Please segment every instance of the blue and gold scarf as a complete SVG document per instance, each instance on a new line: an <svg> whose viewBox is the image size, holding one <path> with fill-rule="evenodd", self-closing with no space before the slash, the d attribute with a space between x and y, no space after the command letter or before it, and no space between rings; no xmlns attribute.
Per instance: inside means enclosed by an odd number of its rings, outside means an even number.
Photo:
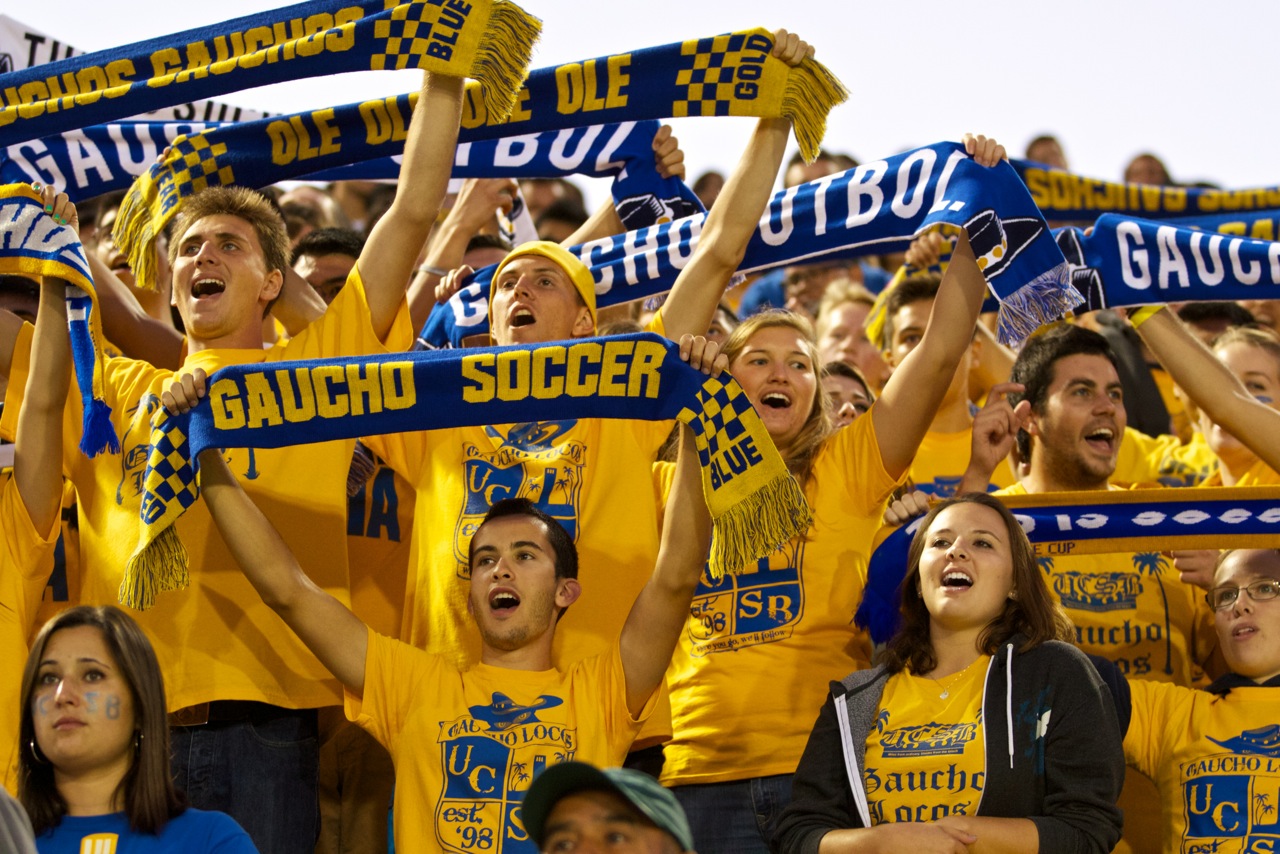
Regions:
<svg viewBox="0 0 1280 854"><path fill-rule="evenodd" d="M429 351L321 361L276 362L223 368L209 379L207 398L192 412L172 418L162 410L153 415L148 463L144 473L140 544L128 562L120 593L120 602L134 608L149 608L158 592L185 585L185 553L172 523L198 498L196 458L205 448L264 448L388 433L528 421L594 418L683 421L693 430L702 470L704 493L716 527L709 562L713 575L749 565L810 525L809 508L744 391L726 372L710 378L682 362L675 343L648 333L541 345L452 351Z"/></svg>

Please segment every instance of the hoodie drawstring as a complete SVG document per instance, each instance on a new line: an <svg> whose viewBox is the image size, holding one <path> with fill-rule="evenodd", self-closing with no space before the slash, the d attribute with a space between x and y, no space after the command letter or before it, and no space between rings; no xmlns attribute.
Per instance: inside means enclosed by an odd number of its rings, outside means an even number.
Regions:
<svg viewBox="0 0 1280 854"><path fill-rule="evenodd" d="M1014 768L1014 730L1012 700L1012 664L1014 648L1012 642L1006 646L1006 714L1008 745L1009 763L1010 770Z"/></svg>

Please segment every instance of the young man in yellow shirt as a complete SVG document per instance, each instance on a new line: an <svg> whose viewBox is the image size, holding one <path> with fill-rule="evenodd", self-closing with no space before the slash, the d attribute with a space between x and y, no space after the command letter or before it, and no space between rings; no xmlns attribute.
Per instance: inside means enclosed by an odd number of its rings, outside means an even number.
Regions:
<svg viewBox="0 0 1280 854"><path fill-rule="evenodd" d="M192 561L190 589L164 595L155 607L136 616L157 649L174 715L174 770L179 784L197 807L228 812L242 824L262 851L311 852L316 834L316 708L341 703L341 689L321 664L263 604L237 570L227 545L199 505L176 525ZM452 165L464 80L427 73L408 132L397 199L372 232L346 286L325 314L285 343L263 350L263 317L280 291L289 260L284 222L265 200L245 188L214 188L190 197L174 227L170 247L174 301L186 325L187 353L182 372L254 362L355 355L407 349L413 338L403 297L415 261L443 200ZM77 487L84 561L81 601L86 604L115 603L126 556L137 537L141 489L152 416L176 374L143 362L113 358L104 365L104 392L123 451L88 459L78 451L79 398L69 404L63 468ZM348 597L345 484L354 441L336 441L271 450L232 450L228 459L308 566L314 582L344 600ZM21 380L11 376L4 420L17 416ZM14 341L0 337L0 351L10 354Z"/></svg>
<svg viewBox="0 0 1280 854"><path fill-rule="evenodd" d="M345 687L347 713L388 747L396 764L395 843L400 852L482 850L500 854L535 851L521 820L521 802L530 782L545 767L573 758L606 765L618 765L652 709L702 570L710 539L710 517L702 496L698 458L688 428L682 427L680 462L666 513L682 522L664 527L657 563L620 629L603 652L557 668L552 653L557 624L569 606L582 607L577 554L567 530L526 498L496 502L469 541L467 610L479 631L480 663L460 670L449 659L373 633L344 603L313 583L288 546L244 492L215 448L200 455L203 499L246 576L259 594ZM203 393L202 375L174 384L169 410L186 411ZM706 372L724 367L715 347L692 344L690 363Z"/></svg>

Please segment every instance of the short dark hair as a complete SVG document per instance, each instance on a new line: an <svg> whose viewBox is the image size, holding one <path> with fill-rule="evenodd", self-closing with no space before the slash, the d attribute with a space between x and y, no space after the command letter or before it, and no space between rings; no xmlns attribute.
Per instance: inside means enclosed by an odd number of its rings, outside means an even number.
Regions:
<svg viewBox="0 0 1280 854"><path fill-rule="evenodd" d="M871 386L858 368L843 361L836 360L825 363L821 369L821 379L830 376L839 376L858 383L870 399L874 402L875 396Z"/></svg>
<svg viewBox="0 0 1280 854"><path fill-rule="evenodd" d="M1015 407L1023 400L1030 400L1034 413L1043 414L1049 388L1054 379L1056 361L1075 355L1098 355L1109 360L1119 374L1119 366L1115 353L1105 338L1098 333L1077 325L1061 324L1029 339L1019 353L1011 370L1010 381L1024 385L1024 392L1009 394L1009 403ZM1031 458L1030 434L1020 429L1016 438L1017 449L1023 460L1029 462Z"/></svg>
<svg viewBox="0 0 1280 854"><path fill-rule="evenodd" d="M164 686L157 658L151 644L136 622L120 609L113 606L78 606L60 612L42 628L32 645L22 677L18 796L30 817L36 834L58 825L66 812L66 802L56 786L53 766L37 754L31 703L41 662L51 636L64 629L89 626L99 630L132 694L137 737L134 759L122 782L124 809L133 831L157 834L167 821L185 810L185 799L174 786L170 768L170 742Z"/></svg>
<svg viewBox="0 0 1280 854"><path fill-rule="evenodd" d="M897 312L906 306L917 302L936 299L941 283L941 277L931 274L919 274L905 279L888 292L886 302L883 328L880 345L881 350L886 351L890 350L894 333L894 318Z"/></svg>
<svg viewBox="0 0 1280 854"><path fill-rule="evenodd" d="M497 249L506 252L510 252L513 248L508 241L496 235L482 232L472 236L468 241L465 249L464 254L477 250L484 249Z"/></svg>
<svg viewBox="0 0 1280 854"><path fill-rule="evenodd" d="M548 221L566 222L576 229L582 226L588 218L588 214L581 202L574 198L565 196L555 200L540 212L535 223L535 229L540 231L544 223Z"/></svg>
<svg viewBox="0 0 1280 854"><path fill-rule="evenodd" d="M1186 303L1176 310L1179 319L1188 324L1217 321L1221 321L1232 327L1246 326L1256 323L1256 318L1249 310L1235 302L1229 301L1196 301Z"/></svg>
<svg viewBox="0 0 1280 854"><path fill-rule="evenodd" d="M1024 641L1018 651L1023 652L1049 640L1074 642L1074 630L1063 609L1050 593L1035 556L1034 550L1013 513L998 499L986 493L970 492L950 498L933 507L923 519L911 542L907 567L900 589L902 624L882 653L882 663L892 674L909 667L917 676L930 672L938 665L930 634L930 618L917 579L929 529L939 514L948 508L962 503L976 503L994 510L1004 519L1010 545L1014 598L1007 599L1003 611L984 628L979 641L982 651L989 655L1016 636L1022 636Z"/></svg>
<svg viewBox="0 0 1280 854"><path fill-rule="evenodd" d="M291 264L296 264L299 259L305 256L316 257L333 254L344 255L358 260L365 244L365 238L359 233L351 229L336 227L327 227L313 230L300 239L292 251Z"/></svg>
<svg viewBox="0 0 1280 854"><path fill-rule="evenodd" d="M527 498L509 498L497 501L491 506L472 538L468 547L468 567L473 561L475 539L485 524L495 519L513 516L527 516L541 521L547 529L547 536L553 552L556 578L578 578L578 555L572 538L564 527L553 517L548 514Z"/></svg>

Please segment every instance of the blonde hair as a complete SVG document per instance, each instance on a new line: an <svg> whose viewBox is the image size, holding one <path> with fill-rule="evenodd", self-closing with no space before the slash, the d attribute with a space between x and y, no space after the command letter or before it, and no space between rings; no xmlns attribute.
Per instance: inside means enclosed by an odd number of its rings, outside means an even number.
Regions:
<svg viewBox="0 0 1280 854"><path fill-rule="evenodd" d="M754 315L744 320L726 339L722 352L728 357L731 374L736 360L746 348L755 334L765 329L777 328L792 329L800 335L804 348L812 363L815 379L819 378L822 365L812 324L803 316L786 310L772 309ZM812 473L813 462L824 441L835 431L829 401L816 381L814 398L801 430L787 448L778 448L789 468L803 486L807 485Z"/></svg>
<svg viewBox="0 0 1280 854"><path fill-rule="evenodd" d="M825 334L831 323L831 317L838 308L848 303L861 304L871 308L875 305L875 296L863 286L846 277L842 277L829 283L820 302L815 322L815 333L819 339Z"/></svg>
<svg viewBox="0 0 1280 854"><path fill-rule="evenodd" d="M1231 344L1240 343L1263 351L1271 356L1277 367L1277 373L1280 373L1280 339L1270 330L1252 327L1234 326L1225 330L1213 340L1211 348L1215 352L1220 349Z"/></svg>

